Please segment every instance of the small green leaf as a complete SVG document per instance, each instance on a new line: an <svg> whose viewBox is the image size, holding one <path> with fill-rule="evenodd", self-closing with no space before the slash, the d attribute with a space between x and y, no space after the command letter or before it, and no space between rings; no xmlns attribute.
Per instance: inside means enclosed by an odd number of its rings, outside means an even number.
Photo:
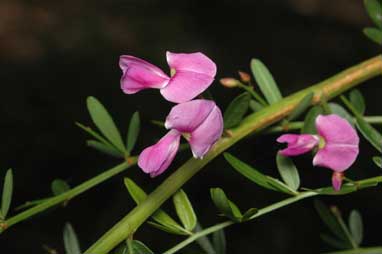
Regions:
<svg viewBox="0 0 382 254"><path fill-rule="evenodd" d="M374 163L380 168L382 168L382 157L374 156L373 159Z"/></svg>
<svg viewBox="0 0 382 254"><path fill-rule="evenodd" d="M226 240L224 232L224 230L222 229L213 233L213 242L214 248L216 252L216 254L226 254Z"/></svg>
<svg viewBox="0 0 382 254"><path fill-rule="evenodd" d="M296 119L310 107L314 94L312 91L311 93L307 94L298 104L294 109L289 115L287 118L288 121L292 121L292 120Z"/></svg>
<svg viewBox="0 0 382 254"><path fill-rule="evenodd" d="M251 101L251 96L249 93L245 92L234 98L228 106L224 113L224 125L225 129L227 129L235 127L241 122L244 116L248 110L250 99Z"/></svg>
<svg viewBox="0 0 382 254"><path fill-rule="evenodd" d="M137 240L134 240L129 243L133 246L131 246L127 249L129 249L133 251L128 251L127 254L154 254L154 252L148 248L145 244Z"/></svg>
<svg viewBox="0 0 382 254"><path fill-rule="evenodd" d="M250 107L252 111L256 112L259 111L265 107L260 103L254 100L250 100L249 104L249 108Z"/></svg>
<svg viewBox="0 0 382 254"><path fill-rule="evenodd" d="M284 156L282 156L279 152L276 157L276 161L278 169L279 172L284 182L292 189L296 191L299 188L300 184L300 179L298 171L296 167L291 158Z"/></svg>
<svg viewBox="0 0 382 254"><path fill-rule="evenodd" d="M151 221L146 222L151 226L160 230L171 234L180 235L190 235L193 233L188 231L187 231L179 226L180 227L171 226L173 225L161 224Z"/></svg>
<svg viewBox="0 0 382 254"><path fill-rule="evenodd" d="M321 219L332 232L335 236L342 240L347 241L347 239L336 217L335 216L321 201L315 200L314 204L317 211Z"/></svg>
<svg viewBox="0 0 382 254"><path fill-rule="evenodd" d="M365 6L370 17L373 21L378 27L382 28L382 3L378 0L365 0L364 3Z"/></svg>
<svg viewBox="0 0 382 254"><path fill-rule="evenodd" d="M7 216L11 203L13 192L13 174L12 169L8 169L5 176L4 180L2 196L1 211L2 218L5 219Z"/></svg>
<svg viewBox="0 0 382 254"><path fill-rule="evenodd" d="M266 176L266 178L268 182L275 190L286 194L293 195L298 195L298 192L294 190L279 180L269 176Z"/></svg>
<svg viewBox="0 0 382 254"><path fill-rule="evenodd" d="M125 152L125 148L120 134L112 118L106 109L96 98L92 97L87 97L87 106L91 117L94 123L99 129L104 136L119 150L122 152Z"/></svg>
<svg viewBox="0 0 382 254"><path fill-rule="evenodd" d="M126 145L127 149L128 154L129 153L133 150L140 132L140 119L139 112L135 112L132 116L129 125L127 139Z"/></svg>
<svg viewBox="0 0 382 254"><path fill-rule="evenodd" d="M382 45L382 30L381 30L374 28L364 28L363 31L364 34L372 41L380 45Z"/></svg>
<svg viewBox="0 0 382 254"><path fill-rule="evenodd" d="M265 188L273 190L275 189L270 185L268 183L265 175L261 173L247 164L243 162L234 156L228 153L224 153L224 157L233 168L241 174L253 182Z"/></svg>
<svg viewBox="0 0 382 254"><path fill-rule="evenodd" d="M122 153L113 147L111 146L105 145L104 143L94 140L87 140L87 146L88 146L97 150L100 152L113 156L113 157L122 158L124 157L123 153Z"/></svg>
<svg viewBox="0 0 382 254"><path fill-rule="evenodd" d="M251 208L249 209L244 213L242 218L242 222L250 220L252 216L253 216L258 213L258 209L256 208Z"/></svg>
<svg viewBox="0 0 382 254"><path fill-rule="evenodd" d="M68 183L61 179L56 179L52 181L51 186L52 193L56 196L66 192L71 189Z"/></svg>
<svg viewBox="0 0 382 254"><path fill-rule="evenodd" d="M362 218L360 214L357 210L352 210L349 217L349 228L353 239L357 245L360 245L362 243L363 237L363 225Z"/></svg>
<svg viewBox="0 0 382 254"><path fill-rule="evenodd" d="M357 89L354 89L350 92L349 97L350 101L354 108L362 115L364 115L366 109L365 100L361 92Z"/></svg>
<svg viewBox="0 0 382 254"><path fill-rule="evenodd" d="M111 149L117 150L111 143L89 127L82 124L78 122L74 123L80 128L95 138L100 142L107 146Z"/></svg>
<svg viewBox="0 0 382 254"><path fill-rule="evenodd" d="M348 249L353 247L347 243L343 242L343 241L326 234L320 234L321 239L329 245L335 248L340 249Z"/></svg>
<svg viewBox="0 0 382 254"><path fill-rule="evenodd" d="M79 242L75 232L73 228L70 223L67 223L64 228L63 237L66 254L81 254L81 252Z"/></svg>
<svg viewBox="0 0 382 254"><path fill-rule="evenodd" d="M354 120L352 116L345 108L340 105L336 103L328 103L329 107L334 115L335 114L336 114L345 119L354 127Z"/></svg>
<svg viewBox="0 0 382 254"><path fill-rule="evenodd" d="M260 60L256 59L252 59L251 62L251 69L257 83L264 96L268 102L269 104L273 104L281 100L282 96L280 91L273 77L267 68Z"/></svg>
<svg viewBox="0 0 382 254"><path fill-rule="evenodd" d="M210 189L211 197L215 205L219 210L222 214L229 218L233 221L238 222L240 222L241 216L239 217L235 216L238 214L237 211L238 210L237 206L232 203L226 196L224 192L221 188L212 188ZM234 211L235 208L235 213Z"/></svg>
<svg viewBox="0 0 382 254"><path fill-rule="evenodd" d="M170 217L167 213L160 209L158 209L152 216L153 220L154 220L166 228L171 228L173 232L177 232L177 234L189 234L189 232L181 227L175 220ZM144 201L147 197L147 195L135 182L128 178L124 178L124 183L130 194L134 200L138 205Z"/></svg>
<svg viewBox="0 0 382 254"><path fill-rule="evenodd" d="M186 193L181 189L173 196L173 202L178 216L183 225L186 230L191 231L195 228L197 222L197 218L191 203L188 198Z"/></svg>
<svg viewBox="0 0 382 254"><path fill-rule="evenodd" d="M315 121L318 115L323 113L323 109L319 106L315 106L311 108L306 115L304 121L304 125L302 129L301 128L301 133L306 134L315 134L317 133L315 125Z"/></svg>

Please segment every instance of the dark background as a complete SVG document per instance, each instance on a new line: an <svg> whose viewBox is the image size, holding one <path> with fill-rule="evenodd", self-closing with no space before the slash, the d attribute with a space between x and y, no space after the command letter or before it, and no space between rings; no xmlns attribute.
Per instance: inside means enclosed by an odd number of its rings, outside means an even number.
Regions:
<svg viewBox="0 0 382 254"><path fill-rule="evenodd" d="M124 134L130 117L135 110L141 111L143 126L136 153L153 142L164 133L148 122L152 119L164 119L172 105L162 99L157 90L145 91L133 96L124 95L119 88L120 71L118 65L119 54L130 54L146 59L167 71L164 51L185 52L203 51L218 64L217 78L236 75L237 69L248 71L251 57L261 58L272 71L284 96L321 80L345 68L378 54L381 49L363 36L361 29L371 24L360 0L336 0L190 1L131 1L127 0L95 1L43 1L1 0L0 5L0 81L1 88L0 117L0 174L2 179L7 168L13 167L15 177L15 192L13 207L28 200L50 196L50 182L56 178L63 178L74 186L116 165L119 161L86 147L85 140L89 137L74 125L75 120L91 125L85 102L87 96L92 95L100 99L112 113ZM45 253L41 245L48 245L63 254L62 231L65 222L70 221L76 229L84 250L135 206L123 185L123 176L130 176L148 191L153 189L191 154L187 151L180 155L170 169L160 177L151 179L136 167L113 178L71 201L67 207L54 209L19 224L0 236L0 253ZM284 208L250 223L234 226L226 230L229 253L318 253L329 248L319 239L319 234L327 231L312 206L312 199ZM255 186L233 171L222 158L218 158L185 185L185 189L193 202L201 223L206 226L220 221L209 197L209 187L221 187L241 208L262 207L285 197L281 194L273 193ZM381 245L380 224L382 196L379 187L338 198L323 198L327 204L338 205L346 217L351 209L357 208L362 212L366 228L364 245ZM239 143L231 152L269 174L277 176L274 157L279 147L275 145L275 135L248 139ZM306 155L295 160L301 171L303 186L314 187L330 184L330 170L311 167L311 155ZM170 236L145 224L135 235L158 253L169 248L183 238ZM380 174L370 160L375 151L364 141L361 146L361 157L348 172L349 177L357 179ZM374 115L380 112L381 77L367 82L361 89L367 100L367 114ZM239 91L224 89L216 81L210 90L223 110ZM172 210L170 201L166 210Z"/></svg>

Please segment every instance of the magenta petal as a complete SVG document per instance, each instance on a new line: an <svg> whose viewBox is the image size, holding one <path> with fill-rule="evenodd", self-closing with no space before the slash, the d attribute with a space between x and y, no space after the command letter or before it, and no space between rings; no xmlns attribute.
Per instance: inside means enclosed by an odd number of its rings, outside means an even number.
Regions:
<svg viewBox="0 0 382 254"><path fill-rule="evenodd" d="M160 69L154 65L149 63L144 60L131 56L126 55L122 55L120 58L119 65L123 72L120 82L121 82L121 87L124 92L128 94L132 94L137 92L143 89L152 88L161 88L167 85L170 78Z"/></svg>
<svg viewBox="0 0 382 254"><path fill-rule="evenodd" d="M354 128L345 119L333 114L325 116L319 115L316 120L316 128L325 141L324 147L319 150L314 158L313 163L315 165L329 168L338 172L341 172L347 169L353 164L357 157L359 152L359 138Z"/></svg>
<svg viewBox="0 0 382 254"><path fill-rule="evenodd" d="M198 100L194 100L187 102L179 104L173 107L170 112L166 119L165 126L168 129L175 129L181 132L192 132L207 118L210 113L216 106L215 102L208 100L204 100L200 99Z"/></svg>
<svg viewBox="0 0 382 254"><path fill-rule="evenodd" d="M211 111L207 118L192 132L189 142L194 158L202 158L207 153L217 140L221 137L223 130L223 119L222 114L219 108L216 105Z"/></svg>
<svg viewBox="0 0 382 254"><path fill-rule="evenodd" d="M160 174L167 169L175 157L179 147L180 139L180 133L175 130L171 130L155 144L151 146L144 149L139 156L138 161L138 165L145 173L149 173L152 178Z"/></svg>
<svg viewBox="0 0 382 254"><path fill-rule="evenodd" d="M332 175L332 185L335 191L339 191L341 189L343 178L343 173L335 172Z"/></svg>
<svg viewBox="0 0 382 254"><path fill-rule="evenodd" d="M294 156L298 155L303 154L311 150L319 143L319 139L317 136L308 134L300 134L302 135L294 134L284 134L277 139L277 142L282 143L286 143L288 144L287 148L284 149L279 151L280 154L284 156Z"/></svg>
<svg viewBox="0 0 382 254"><path fill-rule="evenodd" d="M168 100L172 102L179 103L185 102L191 100L201 93L206 90L213 81L216 74L216 66L214 62L202 53L179 54L167 52L167 60L170 67L176 71L174 76L172 76L167 86L161 89L161 94Z"/></svg>

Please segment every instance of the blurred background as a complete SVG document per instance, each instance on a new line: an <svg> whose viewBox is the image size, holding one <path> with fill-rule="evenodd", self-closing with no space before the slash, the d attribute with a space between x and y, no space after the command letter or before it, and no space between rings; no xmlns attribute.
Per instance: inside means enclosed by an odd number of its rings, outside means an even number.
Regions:
<svg viewBox="0 0 382 254"><path fill-rule="evenodd" d="M143 126L135 153L154 142L164 132L149 122L153 119L163 120L172 105L162 99L157 90L147 90L133 96L124 95L118 86L121 73L117 61L121 54L131 54L145 59L167 70L165 55L166 50L177 52L203 52L218 64L217 78L237 75L237 70L249 71L249 60L254 57L261 59L271 70L282 91L286 95L319 81L341 70L378 54L382 49L362 35L362 28L371 25L361 0L280 0L162 1L156 0L64 1L2 0L0 6L0 81L2 89L0 97L0 175L2 179L8 167L14 168L15 188L13 208L28 200L50 196L50 182L56 178L64 178L72 187L121 162L87 147L85 142L89 137L75 125L75 120L91 126L85 103L87 96L95 96L110 110L122 132L126 133L128 121L134 111L140 110ZM46 253L42 246L46 245L63 254L62 230L65 222L71 222L76 230L84 250L135 206L123 184L123 176L130 176L148 192L153 189L192 154L187 151L179 155L171 168L159 178L151 179L136 167L132 168L74 199L65 208L59 207L19 224L0 236L1 253ZM331 249L320 240L319 234L327 231L314 209L312 200L306 200L272 213L253 222L232 227L226 230L228 253L317 253ZM183 187L193 202L201 224L205 226L221 221L209 197L209 187L221 187L242 209L265 206L285 197L281 194L261 189L234 172L220 156ZM322 199L327 205L338 205L346 217L350 210L356 208L363 214L365 226L365 245L381 245L380 226L382 194L378 187L343 197ZM267 173L276 176L275 154L280 147L275 145L276 134L248 139L239 143L231 152ZM159 254L183 238L169 235L145 224L134 236ZM312 187L330 185L330 170L311 167L311 155L296 159L301 174L303 186ZM348 176L355 179L378 175L380 171L369 160L375 151L364 141L361 145L362 156L350 170ZM381 77L367 82L360 88L367 100L367 115L380 114ZM216 82L210 90L223 110L239 91L234 89L225 89ZM182 253L199 253L194 246ZM164 207L173 214L172 205L169 201Z"/></svg>

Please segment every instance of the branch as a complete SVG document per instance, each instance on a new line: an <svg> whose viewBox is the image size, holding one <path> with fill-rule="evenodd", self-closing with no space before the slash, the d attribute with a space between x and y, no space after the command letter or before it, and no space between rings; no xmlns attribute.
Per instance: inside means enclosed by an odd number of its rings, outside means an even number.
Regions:
<svg viewBox="0 0 382 254"><path fill-rule="evenodd" d="M260 111L254 113L245 118L239 127L232 129L230 137L222 137L202 160L191 158L169 177L148 196L146 200L136 207L127 215L107 232L84 253L90 254L93 253L102 254L106 254L131 234L136 231L141 224L147 219L169 198L185 183L209 162L221 153L252 132L257 132L282 119L290 113L306 95L313 92L315 95L312 103L318 103L323 96L326 99L330 99L359 84L382 73L382 56L377 56L344 71L324 81L285 98L279 102L264 108Z"/></svg>

